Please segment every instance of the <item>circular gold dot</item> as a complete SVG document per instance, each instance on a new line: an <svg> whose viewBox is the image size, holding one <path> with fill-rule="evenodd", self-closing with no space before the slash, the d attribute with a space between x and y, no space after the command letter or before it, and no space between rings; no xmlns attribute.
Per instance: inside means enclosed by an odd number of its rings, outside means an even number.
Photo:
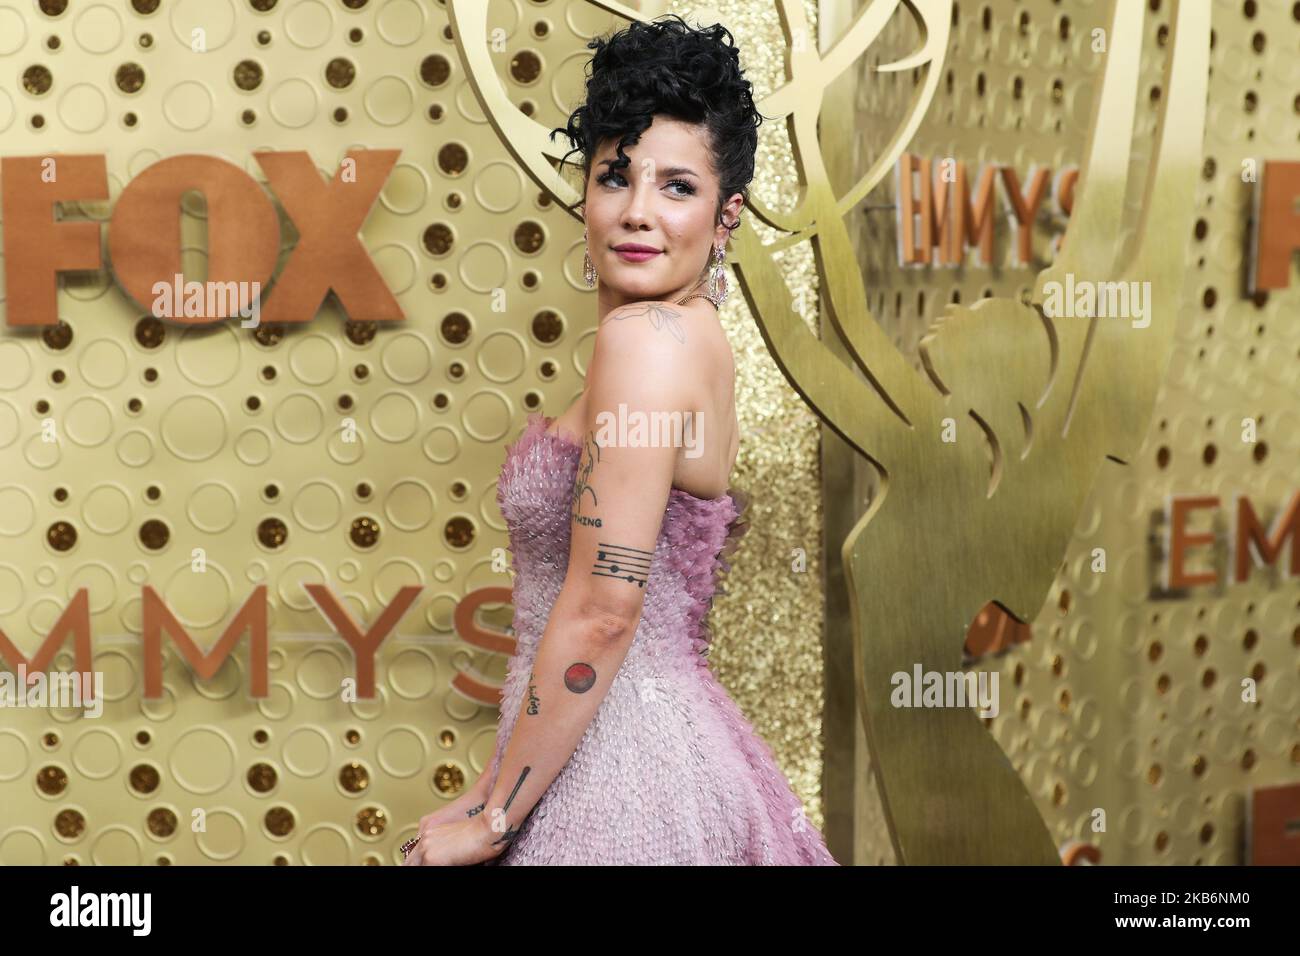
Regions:
<svg viewBox="0 0 1300 956"><path fill-rule="evenodd" d="M444 537L449 546L456 548L467 548L472 544L475 538L475 527L471 520L463 516L457 516L446 522L444 529Z"/></svg>
<svg viewBox="0 0 1300 956"><path fill-rule="evenodd" d="M165 808L156 808L150 812L147 818L147 828L152 835L162 838L169 837L175 833L177 825L177 816L172 810Z"/></svg>
<svg viewBox="0 0 1300 956"><path fill-rule="evenodd" d="M60 319L56 325L45 327L42 336L44 343L52 349L61 350L66 348L71 343L73 335L71 326Z"/></svg>
<svg viewBox="0 0 1300 956"><path fill-rule="evenodd" d="M115 83L122 92L129 93L138 92L145 84L145 74L143 69L138 63L130 62L120 65L117 69L115 75Z"/></svg>
<svg viewBox="0 0 1300 956"><path fill-rule="evenodd" d="M445 341L454 345L462 345L468 340L470 332L470 322L468 316L458 311L447 314L442 321L440 328L441 334Z"/></svg>
<svg viewBox="0 0 1300 956"><path fill-rule="evenodd" d="M366 807L357 812L355 824L358 833L364 836L378 836L384 832L387 822L386 815L383 810L373 807Z"/></svg>
<svg viewBox="0 0 1300 956"><path fill-rule="evenodd" d="M77 532L74 526L67 521L59 520L51 524L47 531L47 541L54 550L62 552L68 551L75 545L77 538Z"/></svg>
<svg viewBox="0 0 1300 956"><path fill-rule="evenodd" d="M459 176L466 170L468 163L468 152L461 143L446 143L439 150L437 154L437 161L439 168L446 176Z"/></svg>
<svg viewBox="0 0 1300 956"><path fill-rule="evenodd" d="M277 806L269 809L264 816L264 825L267 831L273 836L282 837L292 832L295 824L294 814L288 808Z"/></svg>
<svg viewBox="0 0 1300 956"><path fill-rule="evenodd" d="M375 337L377 330L377 325L374 321L362 320L347 320L344 329L346 338L355 345L366 345Z"/></svg>
<svg viewBox="0 0 1300 956"><path fill-rule="evenodd" d="M55 829L58 835L65 839L76 839L84 833L86 826L85 816L80 812L72 809L65 809L57 814L55 820Z"/></svg>
<svg viewBox="0 0 1300 956"><path fill-rule="evenodd" d="M42 95L51 89L53 81L51 72L47 67L37 64L28 67L22 74L22 84L25 91L32 95Z"/></svg>
<svg viewBox="0 0 1300 956"><path fill-rule="evenodd" d="M277 773L271 765L263 762L259 762L252 765L247 771L246 779L251 790L258 793L266 793L274 789L277 781Z"/></svg>
<svg viewBox="0 0 1300 956"><path fill-rule="evenodd" d="M342 788L349 793L359 793L365 790L369 784L369 774L366 768L359 763L353 762L343 766L339 774L339 781Z"/></svg>
<svg viewBox="0 0 1300 956"><path fill-rule="evenodd" d="M422 82L432 87L442 86L450 78L451 68L449 60L440 54L434 54L424 58L421 62L419 72Z"/></svg>
<svg viewBox="0 0 1300 956"><path fill-rule="evenodd" d="M67 774L62 768L55 766L46 766L39 770L36 777L37 788L46 795L57 795L66 789L68 782Z"/></svg>
<svg viewBox="0 0 1300 956"><path fill-rule="evenodd" d="M368 516L355 518L351 524L349 535L353 543L362 548L369 548L374 546L380 534L380 527L374 519Z"/></svg>
<svg viewBox="0 0 1300 956"><path fill-rule="evenodd" d="M326 79L330 86L339 90L350 86L355 79L356 73L355 65L349 60L345 58L334 58L327 64L325 73Z"/></svg>
<svg viewBox="0 0 1300 956"><path fill-rule="evenodd" d="M537 80L541 72L541 60L536 52L529 50L523 50L515 54L510 61L509 72L512 79L516 82L522 84L530 84Z"/></svg>
<svg viewBox="0 0 1300 956"><path fill-rule="evenodd" d="M436 767L433 776L433 784L438 793L445 795L452 795L460 793L464 789L466 782L466 777L462 767L452 763L445 763Z"/></svg>
<svg viewBox="0 0 1300 956"><path fill-rule="evenodd" d="M237 88L246 91L256 90L261 84L263 79L263 70L260 64L255 61L245 59L236 65L233 72L234 81Z"/></svg>
<svg viewBox="0 0 1300 956"><path fill-rule="evenodd" d="M259 542L265 547L273 549L282 547L287 539L287 527L281 519L275 517L271 517L262 520L258 525L257 536Z"/></svg>
<svg viewBox="0 0 1300 956"><path fill-rule="evenodd" d="M452 230L446 224L436 223L427 227L423 234L423 244L426 250L433 255L438 256L447 254L452 249L453 239Z"/></svg>
<svg viewBox="0 0 1300 956"><path fill-rule="evenodd" d="M280 323L263 323L253 330L253 337L259 345L269 348L278 344L283 339L285 332L284 325Z"/></svg>
<svg viewBox="0 0 1300 956"><path fill-rule="evenodd" d="M170 534L169 527L160 519L149 519L142 524L139 531L139 539L144 546L150 550L161 550L169 540Z"/></svg>
<svg viewBox="0 0 1300 956"><path fill-rule="evenodd" d="M160 774L156 768L148 764L138 764L130 770L128 777L131 788L139 793L148 794L156 790L160 782Z"/></svg>
<svg viewBox="0 0 1300 956"><path fill-rule="evenodd" d="M166 328L163 322L152 315L147 315L138 320L134 328L134 337L138 344L147 349L154 349L161 345L166 336Z"/></svg>
<svg viewBox="0 0 1300 956"><path fill-rule="evenodd" d="M519 224L514 231L513 240L516 247L521 253L532 254L537 252L543 247L545 234L541 225L534 221L528 220Z"/></svg>
<svg viewBox="0 0 1300 956"><path fill-rule="evenodd" d="M537 340L544 344L552 344L560 339L563 331L563 321L555 310L545 309L535 314L531 324L531 332Z"/></svg>

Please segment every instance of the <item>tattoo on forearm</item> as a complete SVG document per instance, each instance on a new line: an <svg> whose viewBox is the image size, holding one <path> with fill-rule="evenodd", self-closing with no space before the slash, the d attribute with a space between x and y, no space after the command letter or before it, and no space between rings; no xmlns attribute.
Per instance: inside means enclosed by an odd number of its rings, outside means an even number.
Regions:
<svg viewBox="0 0 1300 956"><path fill-rule="evenodd" d="M596 677L594 669L590 664L580 662L572 664L565 672L564 679L566 688L574 693L585 693L594 685Z"/></svg>
<svg viewBox="0 0 1300 956"><path fill-rule="evenodd" d="M631 318L648 317L651 325L657 330L667 329L680 343L685 344L685 333L677 319L681 316L680 312L662 305L648 304L638 310L630 306L623 306L611 311L601 323L613 320L620 321Z"/></svg>
<svg viewBox="0 0 1300 956"><path fill-rule="evenodd" d="M531 769L531 766L525 766L505 803L503 807L494 809L492 813L492 826L494 831L499 831L499 824L505 822L505 815L524 781ZM501 837L493 841L492 845L511 842L519 831L518 826L508 826Z"/></svg>
<svg viewBox="0 0 1300 956"><path fill-rule="evenodd" d="M540 700L535 691L535 673L530 673L530 682L528 686L528 705L526 713L530 715L537 715L539 712Z"/></svg>
<svg viewBox="0 0 1300 956"><path fill-rule="evenodd" d="M653 552L640 549L599 542L599 548L592 575L618 578L643 588L646 584Z"/></svg>
<svg viewBox="0 0 1300 956"><path fill-rule="evenodd" d="M589 495L593 509L598 505L598 497L589 480L593 469L600 457L600 446L595 442L594 431L584 443L583 456L579 464L572 495L572 518L577 523L594 527L601 527L601 518L581 514L583 495Z"/></svg>

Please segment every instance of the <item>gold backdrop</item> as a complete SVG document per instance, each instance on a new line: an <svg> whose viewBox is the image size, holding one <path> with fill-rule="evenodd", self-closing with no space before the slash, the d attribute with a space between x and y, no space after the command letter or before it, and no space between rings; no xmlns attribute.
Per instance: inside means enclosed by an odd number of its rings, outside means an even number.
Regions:
<svg viewBox="0 0 1300 956"><path fill-rule="evenodd" d="M1220 495L1220 509L1196 514L1188 530L1217 534L1217 544L1190 551L1194 570L1216 569L1227 578L1236 494L1248 496L1267 529L1295 496L1300 424L1296 408L1300 289L1292 268L1292 287L1253 299L1243 289L1254 183L1243 181L1243 159L1300 159L1293 4L1213 2L1208 105L1202 162L1188 231L1158 234L1186 259L1181 301L1169 363L1142 446L1126 467L1106 470L1087 498L1049 598L1031 623L1029 638L973 665L1000 673L1003 707L989 729L1023 781L1058 847L1077 840L1098 846L1101 864L1241 864L1252 788L1300 782L1300 605L1285 548L1275 570L1255 570L1249 581L1165 592L1161 587L1170 496ZM1110 26L1110 3L959 2L954 9L943 79L908 150L928 159L956 158L976 173L981 163L1007 163L1026 185L1032 167L1080 166L1105 59L1092 50L1097 30ZM971 251L962 270L899 268L895 187L890 180L855 211L854 240L864 267L869 305L892 339L919 371L921 339L946 303L1029 296L1067 221L1048 197L1035 222L1029 267L1014 262L1012 221L999 200L992 268L978 266ZM859 171L883 148L882 132L897 129L915 92L912 74L868 75L864 70L855 89L855 122L840 142ZM1174 4L1150 0L1145 18L1131 171L1149 161L1163 89L1160 60L1171 41ZM895 860L859 740L856 857L861 862ZM878 62L890 62L916 47L915 27L896 17L878 43ZM874 489L869 469L858 466L858 515ZM1242 440L1242 418L1257 418L1263 447ZM1241 680L1258 680L1259 703L1243 703ZM1124 199L1131 214L1142 201L1140 183ZM1107 552L1107 573L1092 570L1097 547ZM850 523L828 524L828 539L842 538ZM1106 831L1092 829L1097 809L1106 811ZM837 445L843 468L852 457ZM849 624L831 617L831 632Z"/></svg>
<svg viewBox="0 0 1300 956"><path fill-rule="evenodd" d="M489 684L504 677L505 657L463 642L453 614L466 594L509 585L494 481L505 450L533 409L559 415L579 391L594 331L593 296L581 285L581 227L523 174L484 116L468 82L443 3L426 0L25 0L0 6L0 131L5 156L106 153L110 201L65 204L64 216L105 223L125 184L158 159L184 153L218 154L264 182L254 150L305 150L328 178L350 148L401 149L401 156L361 235L408 318L400 323L347 322L331 300L312 323L293 328L184 328L143 317L103 272L59 279L59 327L46 332L0 328L0 511L6 554L0 561L0 629L30 658L79 588L88 589L95 669L105 673L105 713L95 720L70 710L8 710L0 720L0 863L395 863L420 816L455 797L490 758L497 710L452 688L458 674ZM782 381L738 295L722 311L738 359L738 410L745 433L734 481L755 493L752 529L713 611L714 667L776 754L820 826L823 587L816 420ZM625 22L586 0L491 0L492 64L515 105L548 127L560 125L580 94L587 39ZM209 648L258 585L269 588L270 696L251 701L246 637L211 680L200 680L165 641L162 699L143 699L142 587L152 585L202 648ZM377 656L377 696L347 703L339 688L354 672L353 657L303 586L326 584L360 625L372 623L404 586L423 588ZM760 95L778 82L783 64L779 25L770 6L737 0L715 6L735 32ZM781 127L764 127L755 193L781 206L791 147ZM186 278L204 279L205 202L191 193L182 211ZM815 298L809 255L788 256L786 280ZM510 608L496 604L483 624L506 629ZM70 641L53 659L56 671L74 668ZM53 419L58 441L41 442L41 422ZM284 264L294 239L284 214ZM340 437L349 419L357 440Z"/></svg>

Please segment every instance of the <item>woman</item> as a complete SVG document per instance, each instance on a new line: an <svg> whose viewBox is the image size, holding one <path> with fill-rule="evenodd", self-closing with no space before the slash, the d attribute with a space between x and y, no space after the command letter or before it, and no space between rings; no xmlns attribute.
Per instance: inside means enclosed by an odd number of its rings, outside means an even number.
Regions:
<svg viewBox="0 0 1300 956"><path fill-rule="evenodd" d="M703 655L710 638L703 621L729 554L744 531L744 496L727 488L738 447L733 357L716 311L726 293L723 250L748 194L760 121L728 31L719 25L697 30L673 15L596 40L586 98L563 130L583 157L588 286L597 281L598 330L582 396L556 420L535 414L508 452L498 484L498 500L509 529L515 566L514 597L517 650L509 663L494 758L469 793L421 820L420 835L406 845L408 864L835 864L767 748L712 674ZM638 421L682 423L669 439L629 427Z"/></svg>

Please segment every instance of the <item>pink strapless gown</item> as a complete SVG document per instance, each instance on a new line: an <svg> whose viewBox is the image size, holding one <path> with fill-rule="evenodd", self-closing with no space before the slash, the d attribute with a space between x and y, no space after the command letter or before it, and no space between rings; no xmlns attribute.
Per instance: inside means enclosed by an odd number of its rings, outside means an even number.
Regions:
<svg viewBox="0 0 1300 956"><path fill-rule="evenodd" d="M579 745L495 864L837 865L768 748L709 669L704 653L711 639L705 619L730 555L748 525L741 516L748 498L738 490L709 501L672 488L645 590L644 611L628 654ZM516 653L509 659L494 754L487 772L493 785L518 716L538 644L568 568L571 496L581 448L567 438L546 431L552 419L533 412L520 438L508 446L496 497L508 528L515 574L513 593Z"/></svg>

